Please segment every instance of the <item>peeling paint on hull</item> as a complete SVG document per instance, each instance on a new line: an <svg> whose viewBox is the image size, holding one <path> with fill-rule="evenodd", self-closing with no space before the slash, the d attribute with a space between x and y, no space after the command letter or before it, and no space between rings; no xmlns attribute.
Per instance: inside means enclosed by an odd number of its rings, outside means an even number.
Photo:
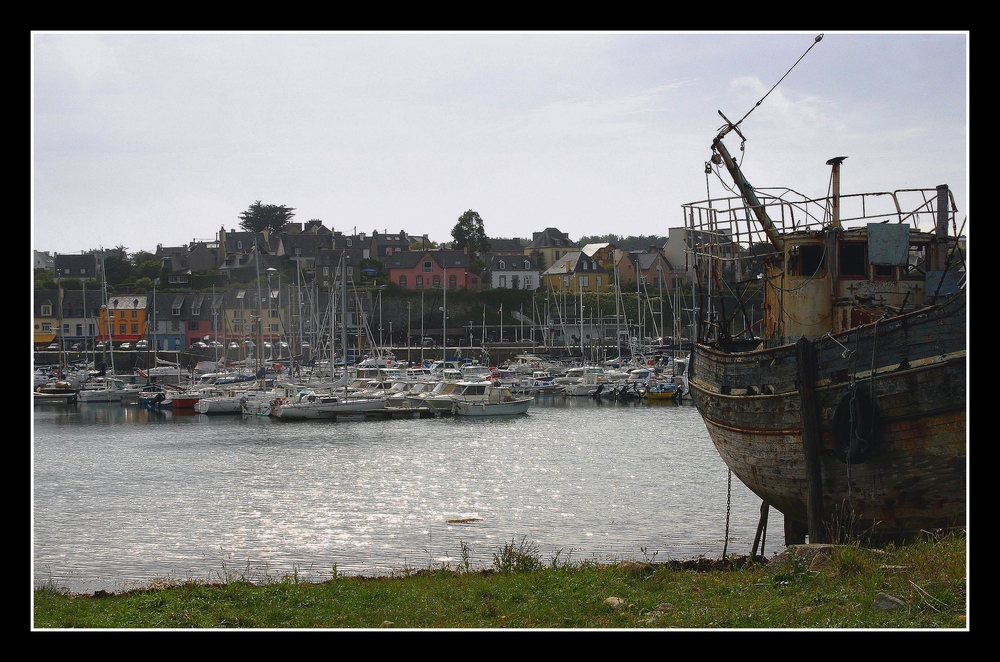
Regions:
<svg viewBox="0 0 1000 662"><path fill-rule="evenodd" d="M827 518L849 512L863 525L878 524L881 532L906 537L925 530L966 524L966 396L965 293L941 306L903 315L812 342L819 371L814 385L820 437L823 510ZM725 353L703 345L695 345L690 373L691 393L720 456L745 485L789 519L804 524L807 519L807 487L800 412L800 397L795 382L795 346L740 353ZM833 421L839 404L851 388L861 391L874 401L875 435L870 455L860 462L848 462L838 450ZM845 358L844 346L856 351Z"/></svg>

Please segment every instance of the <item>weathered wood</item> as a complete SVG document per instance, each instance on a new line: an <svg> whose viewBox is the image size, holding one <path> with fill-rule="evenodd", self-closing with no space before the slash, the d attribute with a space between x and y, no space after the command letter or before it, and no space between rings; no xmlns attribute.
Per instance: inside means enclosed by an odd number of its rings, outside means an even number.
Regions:
<svg viewBox="0 0 1000 662"><path fill-rule="evenodd" d="M957 298L944 306L912 313L813 342L815 360L824 362L813 385L823 491L823 512L827 520L850 517L861 527L877 524L883 532L898 532L902 538L929 529L965 524L966 512L966 413L967 365L964 330L964 298ZM690 378L691 393L720 456L745 485L786 517L786 544L792 544L808 521L807 498L810 490L802 434L802 399L796 388L777 394L736 390L724 394L721 386L737 372L751 384L768 384L787 378L789 365L795 366L795 345L730 355L700 344L694 348ZM837 456L832 428L836 408L853 383L869 395L877 414L877 436L870 456L863 462L849 465Z"/></svg>
<svg viewBox="0 0 1000 662"><path fill-rule="evenodd" d="M758 554L758 549L760 546L760 553L763 554L763 548L761 542L762 538L766 535L768 516L770 507L766 501L762 501L760 508L760 517L751 552L750 558L755 559Z"/></svg>
<svg viewBox="0 0 1000 662"><path fill-rule="evenodd" d="M823 499L822 470L820 462L820 444L814 388L814 381L816 371L812 343L803 336L796 342L796 351L798 362L798 373L802 445L805 461L807 492L807 526L810 543L821 543L826 542L823 526Z"/></svg>

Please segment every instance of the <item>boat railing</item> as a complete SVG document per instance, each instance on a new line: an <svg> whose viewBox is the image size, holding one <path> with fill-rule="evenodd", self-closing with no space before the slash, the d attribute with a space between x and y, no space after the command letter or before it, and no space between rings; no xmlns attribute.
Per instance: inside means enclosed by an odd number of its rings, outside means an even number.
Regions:
<svg viewBox="0 0 1000 662"><path fill-rule="evenodd" d="M724 259L737 257L737 247L744 252L755 246L768 244L767 236L743 198L739 195L683 204L685 227L690 233L686 239L690 249L697 253L708 253ZM938 190L926 188L840 195L838 216L842 228L858 227L872 223L907 223L915 230L932 231L937 222ZM779 234L814 231L829 227L833 219L834 196L812 199L786 188L776 189L755 189L755 194ZM948 189L948 224L953 223L956 208L953 193Z"/></svg>

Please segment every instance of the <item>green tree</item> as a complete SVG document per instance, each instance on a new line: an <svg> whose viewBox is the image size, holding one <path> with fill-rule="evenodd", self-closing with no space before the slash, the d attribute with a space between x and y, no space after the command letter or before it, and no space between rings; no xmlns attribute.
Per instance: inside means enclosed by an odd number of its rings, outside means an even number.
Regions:
<svg viewBox="0 0 1000 662"><path fill-rule="evenodd" d="M294 208L289 208L283 205L262 204L259 199L245 211L239 215L241 228L249 232L260 232L266 229L273 233L280 232L283 227L294 215Z"/></svg>
<svg viewBox="0 0 1000 662"><path fill-rule="evenodd" d="M133 266L128 257L127 250L124 246L119 246L115 248L115 253L106 255L103 262L103 267L106 280L108 284L112 286L124 283L132 274L133 270Z"/></svg>
<svg viewBox="0 0 1000 662"><path fill-rule="evenodd" d="M55 289L57 286L54 279L54 275L52 271L42 268L36 268L34 272L34 287L36 290Z"/></svg>
<svg viewBox="0 0 1000 662"><path fill-rule="evenodd" d="M422 238L418 240L411 243L408 250L415 251L422 251L426 249L434 249L438 248L438 244L434 241L428 240Z"/></svg>
<svg viewBox="0 0 1000 662"><path fill-rule="evenodd" d="M484 222L478 213L470 209L460 216L457 223L453 228L451 233L454 240L452 249L461 250L467 247L472 254L479 255L489 252L491 247L490 243L485 233Z"/></svg>

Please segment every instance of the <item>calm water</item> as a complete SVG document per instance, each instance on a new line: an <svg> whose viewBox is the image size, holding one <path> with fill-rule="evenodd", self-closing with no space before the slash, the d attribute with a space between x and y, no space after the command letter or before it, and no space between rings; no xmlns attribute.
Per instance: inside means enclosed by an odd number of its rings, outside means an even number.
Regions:
<svg viewBox="0 0 1000 662"><path fill-rule="evenodd" d="M473 567L490 566L496 549L514 539L536 543L544 560L681 559L722 555L726 526L728 472L712 445L697 410L692 405L595 403L590 398L539 397L527 415L511 419L441 419L341 422L279 422L267 418L154 412L114 403L34 406L33 556L35 584L48 583L79 592L126 589L159 578L212 580L232 570L260 577L296 572L310 582L327 579L334 565L345 574L381 574L403 569L460 565L462 545L468 545ZM733 477L728 553L749 554L758 520L760 500ZM771 510L765 550L768 555L782 547L781 515ZM478 518L472 523L448 523L448 519Z"/></svg>

